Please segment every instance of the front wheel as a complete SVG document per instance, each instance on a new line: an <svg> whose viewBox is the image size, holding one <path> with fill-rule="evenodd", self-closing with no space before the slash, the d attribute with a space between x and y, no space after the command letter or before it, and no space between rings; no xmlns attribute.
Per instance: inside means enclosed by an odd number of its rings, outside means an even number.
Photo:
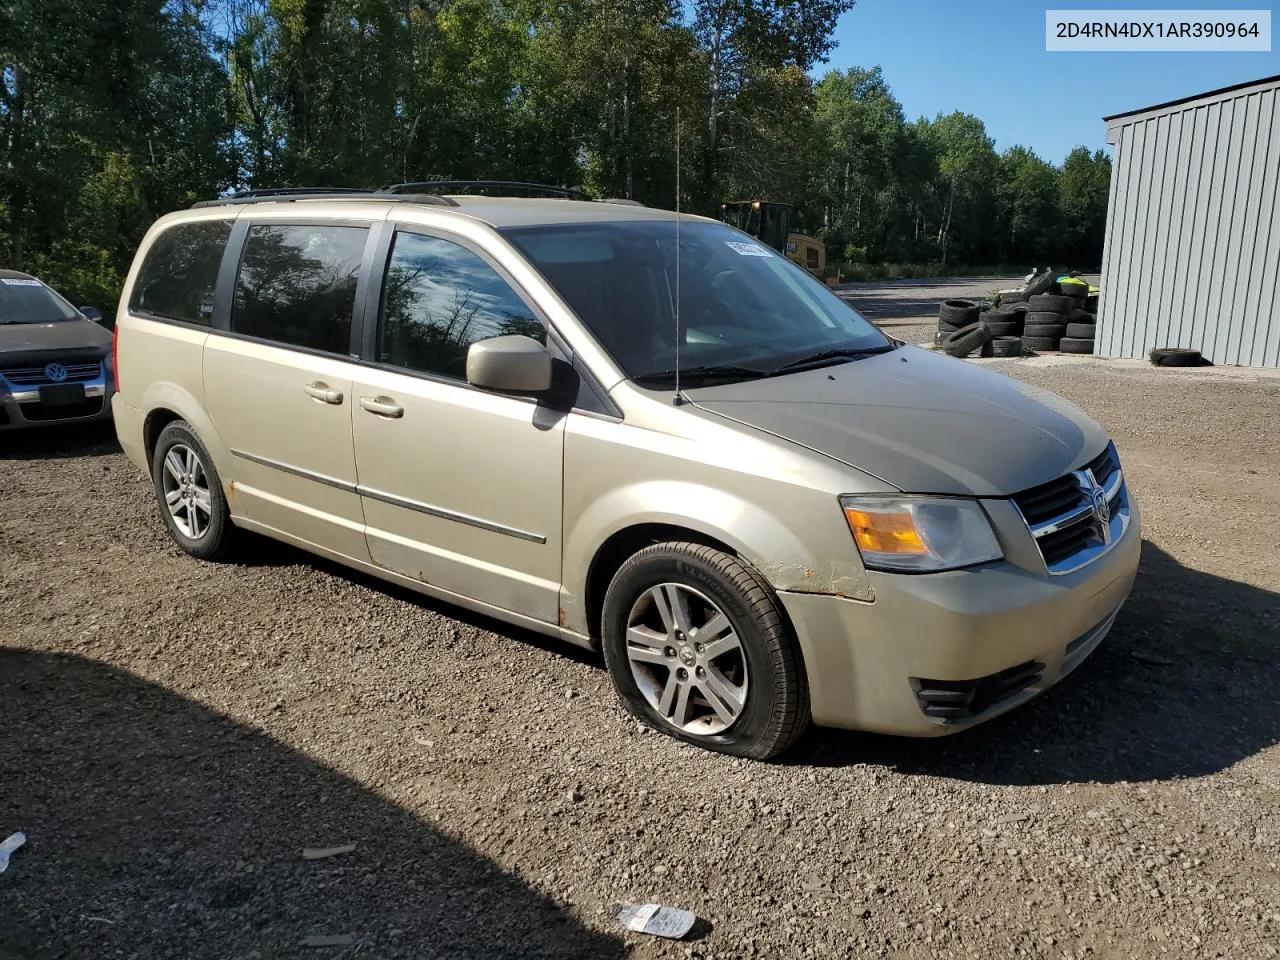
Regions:
<svg viewBox="0 0 1280 960"><path fill-rule="evenodd" d="M808 688L802 658L773 593L763 578L739 559L714 548L690 543L663 543L642 550L623 563L606 592L603 615L603 651L615 688L630 711L653 727L679 739L720 752L763 760L782 754L803 732L810 721Z"/></svg>

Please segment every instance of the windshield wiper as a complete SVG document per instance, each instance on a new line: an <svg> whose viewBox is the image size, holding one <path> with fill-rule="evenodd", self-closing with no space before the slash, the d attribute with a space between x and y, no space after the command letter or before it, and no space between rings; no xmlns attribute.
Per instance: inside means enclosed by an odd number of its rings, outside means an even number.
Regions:
<svg viewBox="0 0 1280 960"><path fill-rule="evenodd" d="M727 365L702 365L680 368L678 374L681 379L688 378L696 380L723 378L737 379L760 378L771 375L769 371L745 366ZM677 369L660 370L638 375L633 378L637 382L643 381L674 382L677 375Z"/></svg>
<svg viewBox="0 0 1280 960"><path fill-rule="evenodd" d="M813 353L788 362L771 371L770 375L775 375L781 372L797 370L804 367L822 365L830 361L844 359L853 359L890 352L897 348L892 344L886 344L881 346L869 348L854 348L834 349Z"/></svg>

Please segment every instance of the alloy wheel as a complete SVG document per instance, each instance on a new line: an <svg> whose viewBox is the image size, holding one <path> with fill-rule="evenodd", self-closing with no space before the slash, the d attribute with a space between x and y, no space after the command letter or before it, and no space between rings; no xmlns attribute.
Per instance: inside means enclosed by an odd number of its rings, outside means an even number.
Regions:
<svg viewBox="0 0 1280 960"><path fill-rule="evenodd" d="M162 485L166 506L177 529L190 540L200 540L209 530L212 514L212 501L205 467L194 450L185 444L174 444L165 454Z"/></svg>
<svg viewBox="0 0 1280 960"><path fill-rule="evenodd" d="M630 671L642 695L664 722L688 734L708 736L723 733L739 719L745 707L748 690L748 667L741 640L724 612L703 594L685 584L667 582L656 585L638 596L627 618L626 647Z"/></svg>

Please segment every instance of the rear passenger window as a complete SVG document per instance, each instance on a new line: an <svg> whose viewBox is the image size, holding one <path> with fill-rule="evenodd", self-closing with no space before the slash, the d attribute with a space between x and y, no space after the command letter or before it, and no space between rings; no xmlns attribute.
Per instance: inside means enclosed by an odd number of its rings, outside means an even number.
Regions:
<svg viewBox="0 0 1280 960"><path fill-rule="evenodd" d="M237 277L231 322L231 331L284 344L344 355L349 353L357 281L368 231L364 227L300 225L255 225L249 229Z"/></svg>
<svg viewBox="0 0 1280 960"><path fill-rule="evenodd" d="M396 233L382 295L377 358L382 363L465 381L467 347L476 341L501 335L522 334L546 344L546 330L531 310L500 275L479 256L457 243L412 233Z"/></svg>
<svg viewBox="0 0 1280 960"><path fill-rule="evenodd" d="M128 308L131 312L207 326L212 324L214 291L221 261L232 227L231 220L206 220L179 224L165 230L150 247L133 288Z"/></svg>

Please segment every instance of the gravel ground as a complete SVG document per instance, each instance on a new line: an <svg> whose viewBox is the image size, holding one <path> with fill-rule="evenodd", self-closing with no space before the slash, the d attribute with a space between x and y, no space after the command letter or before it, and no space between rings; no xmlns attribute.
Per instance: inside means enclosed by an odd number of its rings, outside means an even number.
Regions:
<svg viewBox="0 0 1280 960"><path fill-rule="evenodd" d="M781 765L717 757L643 730L617 706L599 659L423 600L267 543L248 564L216 567L185 558L167 541L148 487L104 433L0 439L0 837L21 828L29 838L0 879L0 958L540 957L1271 957L1280 954L1280 380L1092 362L1044 364L998 361L994 366L1074 399L1113 432L1146 521L1141 577L1109 640L1069 680L1036 702L964 735L928 742L813 730ZM614 902L653 900L688 908L703 919L690 943L618 932L607 911ZM354 851L306 860L303 849L354 843Z"/></svg>

